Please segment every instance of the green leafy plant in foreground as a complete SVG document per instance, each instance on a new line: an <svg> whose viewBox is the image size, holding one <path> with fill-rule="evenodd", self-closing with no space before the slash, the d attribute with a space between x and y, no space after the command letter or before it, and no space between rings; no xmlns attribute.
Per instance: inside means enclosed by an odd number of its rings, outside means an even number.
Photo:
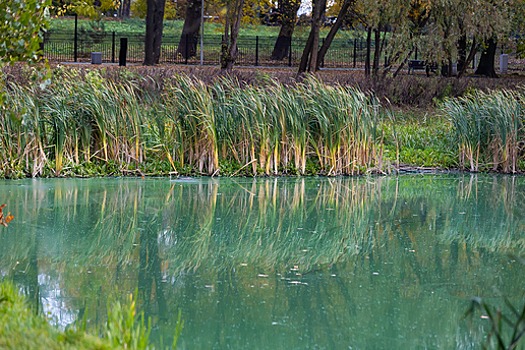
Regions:
<svg viewBox="0 0 525 350"><path fill-rule="evenodd" d="M500 307L494 306L489 304L480 298L477 297L472 299L470 306L465 316L473 319L479 315L481 319L487 320L490 324L490 329L487 334L486 342L483 346L484 349L489 349L508 350L517 349L520 344L520 340L524 338L525 332L525 302L521 308L514 305L508 298L504 298L504 303L506 307L505 311ZM517 258L521 263L525 265L525 259Z"/></svg>
<svg viewBox="0 0 525 350"><path fill-rule="evenodd" d="M470 307L467 312L467 316L472 317L481 312L481 319L487 319L490 323L490 329L487 335L486 345L483 346L484 349L490 348L503 349L517 349L520 341L525 334L525 303L521 310L515 306L506 298L504 299L507 310L506 314L501 308L490 305L479 298L473 298Z"/></svg>
<svg viewBox="0 0 525 350"><path fill-rule="evenodd" d="M0 340L0 349L130 349L141 350L155 348L149 342L149 337L151 330L151 325L149 319L146 325L143 312L137 313L135 302L131 294L125 303L116 302L109 306L107 323L100 333L101 337L90 334L86 327L86 320L81 320L79 327L71 327L62 332L50 325L44 317L35 313L28 304L24 296L20 295L12 282L5 281L0 283ZM171 348L175 348L183 326L183 322L179 311L178 319Z"/></svg>

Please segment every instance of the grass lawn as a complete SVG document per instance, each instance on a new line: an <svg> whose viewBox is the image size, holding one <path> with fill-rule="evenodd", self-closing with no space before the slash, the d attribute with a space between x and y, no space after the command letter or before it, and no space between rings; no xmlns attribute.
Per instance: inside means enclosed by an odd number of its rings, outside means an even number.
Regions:
<svg viewBox="0 0 525 350"><path fill-rule="evenodd" d="M89 19L79 18L78 23L79 30L84 30L89 31L97 29L102 29L106 32L111 32L131 34L144 34L145 30L145 22L143 19L133 18L125 20L121 20L110 18L97 22ZM240 30L240 37L256 37L254 36L277 38L280 28L279 26L250 25L243 25ZM54 18L50 21L50 31L74 31L74 17L60 17ZM174 35L179 36L182 31L183 20L166 20L164 23L164 35ZM222 23L214 22L206 22L204 28L205 32L205 36L213 36L222 35L224 29ZM306 39L309 33L310 26L297 26L294 33L294 37L299 38ZM357 35L355 31L339 31L336 39L344 39L353 38ZM321 37L325 37L328 34L329 28L321 28Z"/></svg>

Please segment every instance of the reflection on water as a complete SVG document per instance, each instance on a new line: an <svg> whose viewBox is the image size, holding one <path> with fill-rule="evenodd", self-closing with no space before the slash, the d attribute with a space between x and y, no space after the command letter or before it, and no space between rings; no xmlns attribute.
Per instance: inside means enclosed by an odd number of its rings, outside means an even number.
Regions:
<svg viewBox="0 0 525 350"><path fill-rule="evenodd" d="M471 296L480 296L496 302L501 294L519 302L525 280L524 267L511 256L523 256L525 249L525 178L496 176L442 175L409 177L256 179L148 179L32 180L0 182L0 202L7 203L15 218L8 228L0 228L0 275L14 279L34 304L48 314L55 324L64 327L87 314L88 322L95 327L104 322L107 298L137 291L141 307L153 321L155 342L168 344L179 309L186 323L179 345L188 349L344 349L365 349L478 348L485 323L468 328L461 320Z"/></svg>

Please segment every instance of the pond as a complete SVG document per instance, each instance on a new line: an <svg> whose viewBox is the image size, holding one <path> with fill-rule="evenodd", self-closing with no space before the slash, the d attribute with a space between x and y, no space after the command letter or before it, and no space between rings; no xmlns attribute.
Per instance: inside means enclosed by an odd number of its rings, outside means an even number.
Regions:
<svg viewBox="0 0 525 350"><path fill-rule="evenodd" d="M447 174L388 177L338 178L161 178L51 179L0 181L0 200L15 217L8 227L0 227L0 276L14 279L21 289L59 327L64 328L84 317L95 327L105 321L107 301L135 292L140 308L153 323L152 342L169 345L179 310L185 323L178 348L186 349L478 349L489 327L488 320L476 319L471 325L463 319L471 298L476 296L498 305L504 296L521 306L525 284L525 266L519 261L525 250L525 177Z"/></svg>

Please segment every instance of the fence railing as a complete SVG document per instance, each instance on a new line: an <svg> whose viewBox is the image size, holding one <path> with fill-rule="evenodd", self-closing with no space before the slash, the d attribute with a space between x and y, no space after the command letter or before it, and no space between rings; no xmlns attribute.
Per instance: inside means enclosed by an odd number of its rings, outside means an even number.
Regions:
<svg viewBox="0 0 525 350"><path fill-rule="evenodd" d="M44 43L44 56L49 60L57 62L91 62L91 52L100 52L104 63L118 63L119 55L121 38L127 38L127 63L142 63L144 59L144 35L127 33L85 31L73 32L50 31L45 34ZM298 67L306 39L296 38L291 42L288 55L281 60L275 60L271 58L276 39L272 37L258 36L254 37L240 37L237 44L239 53L235 65L248 66L281 66ZM366 40L361 37L350 38L344 39L334 39L325 57L323 64L323 68L363 68L366 56ZM197 51L195 56L187 58L177 52L181 36L165 35L162 41L160 63L182 64L195 65L200 64L200 47L197 43ZM208 35L203 37L203 65L220 65L221 35ZM516 53L511 53L508 67L509 71L519 71L524 69L525 61L517 57ZM411 59L418 59L416 50ZM476 68L476 60L474 60L472 69ZM382 57L381 62L386 61L386 57Z"/></svg>
<svg viewBox="0 0 525 350"><path fill-rule="evenodd" d="M103 63L117 63L119 59L120 38L127 38L127 62L134 63L141 63L144 59L144 35L109 32L82 32L78 33L68 32L48 31L45 36L44 43L44 55L48 60L62 62L90 62L92 52L101 52ZM239 37L237 46L239 54L235 64L240 65L267 66L298 66L305 43L305 39L294 39L290 45L288 55L281 60L272 60L271 58L276 38L255 36L257 37ZM332 42L330 49L326 54L323 66L334 68L358 68L364 64L366 52L365 40L361 38L352 38L348 39L337 39ZM200 46L197 44L197 54L193 57L186 58L177 53L180 36L167 36L163 37L161 50L160 63L193 64L200 64ZM221 36L203 36L203 63L207 65L216 65L220 64Z"/></svg>

